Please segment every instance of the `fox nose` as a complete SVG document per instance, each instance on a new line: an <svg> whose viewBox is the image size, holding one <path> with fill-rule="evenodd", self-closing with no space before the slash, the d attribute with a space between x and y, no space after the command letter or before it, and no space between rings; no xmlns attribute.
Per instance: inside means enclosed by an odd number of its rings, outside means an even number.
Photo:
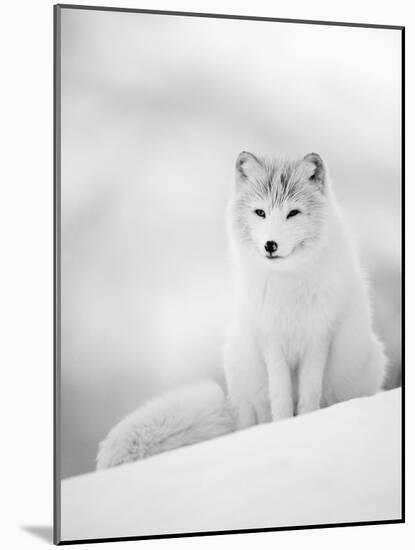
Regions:
<svg viewBox="0 0 415 550"><path fill-rule="evenodd" d="M274 241L267 241L264 246L265 249L267 253L271 254L277 251L278 247L277 243Z"/></svg>

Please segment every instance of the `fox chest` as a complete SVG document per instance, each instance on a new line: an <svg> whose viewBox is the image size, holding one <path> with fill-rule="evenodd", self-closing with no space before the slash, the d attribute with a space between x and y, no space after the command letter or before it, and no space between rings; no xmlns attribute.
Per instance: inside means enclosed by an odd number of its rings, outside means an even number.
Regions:
<svg viewBox="0 0 415 550"><path fill-rule="evenodd" d="M268 346L277 346L291 366L294 367L299 363L309 347L319 339L329 337L335 314L333 307L324 292L286 292L270 293L256 310L254 317L258 341L264 352Z"/></svg>

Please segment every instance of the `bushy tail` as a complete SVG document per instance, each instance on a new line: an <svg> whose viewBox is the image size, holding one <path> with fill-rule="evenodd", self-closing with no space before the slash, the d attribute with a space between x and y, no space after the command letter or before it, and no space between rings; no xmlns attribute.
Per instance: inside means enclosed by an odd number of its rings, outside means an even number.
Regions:
<svg viewBox="0 0 415 550"><path fill-rule="evenodd" d="M100 443L97 459L97 469L103 469L134 461L180 447L193 444L229 433L235 429L235 424L231 409L227 402L224 392L218 384L212 381L202 381L157 397L129 415L116 425L109 433L105 440Z"/></svg>

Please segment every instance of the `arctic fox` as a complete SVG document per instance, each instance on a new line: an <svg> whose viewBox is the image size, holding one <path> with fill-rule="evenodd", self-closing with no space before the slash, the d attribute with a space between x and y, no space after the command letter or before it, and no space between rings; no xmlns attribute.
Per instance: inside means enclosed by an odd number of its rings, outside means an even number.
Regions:
<svg viewBox="0 0 415 550"><path fill-rule="evenodd" d="M373 330L367 284L354 247L335 200L326 165L318 154L312 153L297 160L261 158L243 151L236 161L236 177L228 212L229 232L235 279L235 297L234 318L227 334L224 353L224 366L227 384L227 396L215 382L207 381L158 397L120 422L100 445L97 461L97 469L114 466L215 437L262 422L275 421L306 413L348 399L375 394L382 386L387 362L382 345Z"/></svg>

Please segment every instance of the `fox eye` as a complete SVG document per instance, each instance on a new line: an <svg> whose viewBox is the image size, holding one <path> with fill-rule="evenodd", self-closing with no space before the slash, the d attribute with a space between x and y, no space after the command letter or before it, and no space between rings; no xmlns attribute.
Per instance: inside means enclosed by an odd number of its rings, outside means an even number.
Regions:
<svg viewBox="0 0 415 550"><path fill-rule="evenodd" d="M288 213L287 218L288 219L301 213L300 212L298 209L294 209L292 210Z"/></svg>
<svg viewBox="0 0 415 550"><path fill-rule="evenodd" d="M256 215L260 217L265 218L266 216L264 211L260 209L257 209L254 211Z"/></svg>

